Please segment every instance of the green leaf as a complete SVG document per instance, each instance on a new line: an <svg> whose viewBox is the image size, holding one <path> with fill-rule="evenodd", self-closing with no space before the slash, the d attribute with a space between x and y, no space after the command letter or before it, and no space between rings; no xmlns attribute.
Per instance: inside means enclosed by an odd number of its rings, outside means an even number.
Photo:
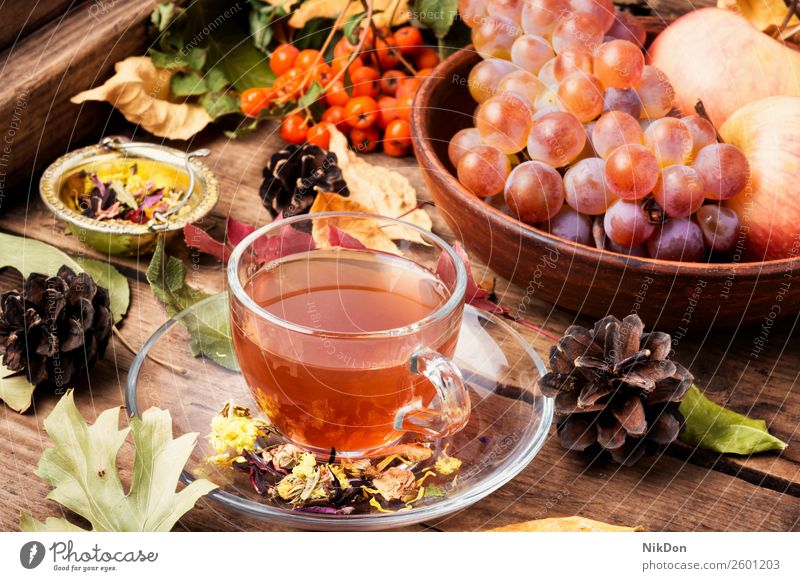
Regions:
<svg viewBox="0 0 800 581"><path fill-rule="evenodd" d="M229 86L229 82L222 71L213 68L205 77L205 81L210 91L221 91Z"/></svg>
<svg viewBox="0 0 800 581"><path fill-rule="evenodd" d="M173 440L171 416L168 411L151 408L138 417L131 418L129 428L119 429L119 407L101 412L93 425L88 425L75 405L72 390L68 390L43 423L55 446L46 449L39 461L36 474L55 488L46 496L88 520L93 531L118 532L164 532L170 530L181 516L193 507L199 498L216 488L215 484L203 479L194 481L179 492L175 492L181 472L193 450L198 434L189 432ZM116 466L118 453L130 431L133 436L135 451L130 490L126 494ZM23 514L20 525L21 531L64 530L70 525L58 518L42 524Z"/></svg>
<svg viewBox="0 0 800 581"><path fill-rule="evenodd" d="M261 52L266 53L273 36L273 29L271 25L274 18L275 11L272 6L267 5L260 9L254 9L250 11L249 18L250 32L254 46Z"/></svg>
<svg viewBox="0 0 800 581"><path fill-rule="evenodd" d="M275 78L268 64L268 58L255 47L247 36L236 32L223 31L217 34L213 34L209 37L208 44L209 52L208 71L219 70L230 82L235 89L241 92L249 88L271 86Z"/></svg>
<svg viewBox="0 0 800 581"><path fill-rule="evenodd" d="M0 363L0 400L4 401L6 405L18 413L22 413L28 410L32 403L32 397L36 386L29 382L24 371L16 372L10 370Z"/></svg>
<svg viewBox="0 0 800 581"><path fill-rule="evenodd" d="M62 518L48 517L44 523L35 520L29 513L22 511L20 517L20 531L25 532L89 532L77 526Z"/></svg>
<svg viewBox="0 0 800 581"><path fill-rule="evenodd" d="M680 439L687 445L703 448L722 453L731 453L745 455L771 450L783 450L787 444L769 433L765 421L752 419L722 407L707 399L694 384L687 392L679 408L686 421Z"/></svg>
<svg viewBox="0 0 800 581"><path fill-rule="evenodd" d="M158 68L174 70L187 69L198 71L202 69L206 61L207 55L206 49L202 48L193 48L187 51L181 50L171 50L162 52L151 48L148 53L151 58L154 65Z"/></svg>
<svg viewBox="0 0 800 581"><path fill-rule="evenodd" d="M110 294L111 310L116 323L126 314L130 300L130 290L128 281L117 269L108 263L86 258L73 258L51 245L29 238L0 233L0 247L3 251L0 261L0 269L11 267L21 272L24 279L34 272L54 276L63 264L77 272L86 271L96 283L107 288Z"/></svg>
<svg viewBox="0 0 800 581"><path fill-rule="evenodd" d="M425 488L423 496L426 497L446 497L446 490L442 487L435 484L425 485L424 489Z"/></svg>
<svg viewBox="0 0 800 581"><path fill-rule="evenodd" d="M413 13L417 16L417 20L431 29L438 39L444 39L455 21L458 7L458 0L415 0L413 7Z"/></svg>
<svg viewBox="0 0 800 581"><path fill-rule="evenodd" d="M190 334L191 340L190 348L195 356L206 356L228 369L235 370L239 369L234 353L227 308L225 301L208 300L201 305L191 315L184 318L182 322ZM164 240L160 238L147 271L146 277L154 294L165 306L167 312L170 317L212 296L189 287L185 281L187 270L181 259L167 255L164 250Z"/></svg>
<svg viewBox="0 0 800 581"><path fill-rule="evenodd" d="M297 101L298 106L303 107L308 107L317 102L323 95L323 87L316 81L314 81L303 95Z"/></svg>
<svg viewBox="0 0 800 581"><path fill-rule="evenodd" d="M204 78L199 74L195 72L187 73L177 72L172 77L170 83L170 88L173 95L177 97L183 97L197 95L201 95L205 93L209 90Z"/></svg>
<svg viewBox="0 0 800 581"><path fill-rule="evenodd" d="M241 114L239 99L223 91L215 91L207 93L200 98L200 103L205 108L207 113L215 120L222 116L232 114Z"/></svg>
<svg viewBox="0 0 800 581"><path fill-rule="evenodd" d="M156 32L160 33L165 31L171 23L176 14L176 7L174 2L165 2L157 5L153 12L151 14L151 22L154 27Z"/></svg>
<svg viewBox="0 0 800 581"><path fill-rule="evenodd" d="M346 20L342 30L344 36L351 44L356 45L359 39L354 34L359 24L364 18L366 14L362 11L351 16Z"/></svg>
<svg viewBox="0 0 800 581"><path fill-rule="evenodd" d="M104 287L108 290L110 299L110 308L115 322L119 322L127 312L130 304L130 286L127 278L108 262L82 257L78 257L74 260L80 265L80 269L88 273L96 283Z"/></svg>

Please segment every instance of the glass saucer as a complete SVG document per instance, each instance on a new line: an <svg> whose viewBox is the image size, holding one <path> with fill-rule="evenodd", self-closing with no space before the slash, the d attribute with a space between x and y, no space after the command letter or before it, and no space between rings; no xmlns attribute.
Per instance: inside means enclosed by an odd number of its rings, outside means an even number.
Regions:
<svg viewBox="0 0 800 581"><path fill-rule="evenodd" d="M188 330L227 312L227 296L223 293L211 297L170 319L150 337L131 365L126 388L127 411L131 416L154 406L170 410L175 438L191 431L199 434L196 446L181 476L184 484L202 476L220 485L207 496L227 507L281 526L317 530L378 530L405 526L441 517L475 503L511 480L531 462L543 445L552 422L553 402L536 391L535 382L545 370L540 357L510 325L495 316L466 306L455 359L469 387L472 407L469 423L460 433L431 443L435 453L447 447L447 453L463 462L446 496L423 498L411 508L394 512L354 513L349 515L302 512L258 494L253 488L246 473L208 463L205 458L214 454L207 441L211 421L227 400L250 408L253 415L259 415L259 410L241 374L226 368L207 357L194 355L192 350L205 347L192 342ZM219 338L215 336L213 348L219 348ZM156 363L150 353L167 364Z"/></svg>

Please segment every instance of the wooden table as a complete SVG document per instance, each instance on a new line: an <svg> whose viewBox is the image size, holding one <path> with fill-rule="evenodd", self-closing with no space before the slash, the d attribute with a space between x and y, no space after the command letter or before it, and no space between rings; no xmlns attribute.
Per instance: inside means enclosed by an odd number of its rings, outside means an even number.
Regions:
<svg viewBox="0 0 800 581"><path fill-rule="evenodd" d="M701 328L678 342L676 357L688 366L713 400L740 412L765 419L773 433L790 444L782 454L768 453L749 458L725 456L672 445L662 455L646 457L635 467L622 469L603 459L563 451L554 432L537 458L514 480L484 500L456 514L411 530L480 530L536 518L580 515L616 524L639 525L649 530L721 531L734 530L800 531L800 388L797 384L800 371L800 341L795 330L800 314L779 323L772 329L767 347L757 360L749 357L754 329L740 329L736 335L705 334ZM19 510L27 510L39 519L62 513L59 505L44 499L50 487L33 474L39 457L49 442L41 424L56 402L56 396L38 393L34 407L22 416L3 406L0 410L0 530L18 530ZM206 163L218 174L223 195L207 225L216 224L215 234L220 238L224 221L228 217L260 225L270 220L257 195L263 164L281 143L270 126L245 139L231 142L212 128L187 148L209 147L213 153ZM119 330L128 342L139 347L167 317L143 277L149 258L113 258L112 262L130 279L132 305ZM76 401L85 416L92 419L102 410L122 404L125 379L133 356L114 339L105 358L96 368L90 385L76 385ZM26 205L24 201L0 214L0 230L52 243L72 253L104 258L69 236L34 194ZM178 523L177 530L272 530L271 524L234 513L204 499ZM529 320L559 335L572 323L592 324L588 320L534 299L527 307ZM190 284L213 293L224 286L222 265L204 257L190 275ZM413 181L422 200L428 198L414 157L397 160L373 153L368 160L394 167ZM501 303L513 309L520 303L523 290L498 279L497 290ZM5 290L20 282L18 274L6 270L0 279L0 289ZM545 356L550 340L528 333L533 346ZM435 232L451 237L445 225L432 208ZM131 460L132 444L125 444L120 461L126 467ZM179 241L169 251L186 259L187 251ZM477 263L477 277L490 281L493 275Z"/></svg>

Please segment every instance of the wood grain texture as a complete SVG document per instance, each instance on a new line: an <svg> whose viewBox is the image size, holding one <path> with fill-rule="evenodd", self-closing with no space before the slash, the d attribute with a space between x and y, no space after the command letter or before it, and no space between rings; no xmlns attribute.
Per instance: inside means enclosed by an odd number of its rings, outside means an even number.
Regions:
<svg viewBox="0 0 800 581"><path fill-rule="evenodd" d="M108 105L91 103L79 108L68 100L79 92L99 84L107 78L113 70L114 63L132 54L141 54L147 46L146 22L157 0L146 0L141 2L125 2L105 11L97 9L98 3L86 2L26 37L0 55L0 73L4 81L0 86L0 212L4 212L13 200L27 200L28 194L36 195L37 185L31 178L54 158L72 149L88 136L97 134L108 123L112 109Z"/></svg>
<svg viewBox="0 0 800 581"><path fill-rule="evenodd" d="M783 455L765 454L749 459L698 454L680 447L670 448L665 455L648 459L632 470L621 470L605 461L565 452L552 437L538 457L519 477L479 504L443 521L425 524L437 530L476 530L544 516L581 515L618 524L640 524L651 530L790 530L798 527L798 450L800 435L796 434L800 396L794 383L800 362L797 337L791 325L784 323L774 328L768 344L758 361L746 361L752 334L743 332L731 337L720 334L705 336L703 326L693 326L687 336L678 340L677 357L688 364L715 401L767 419L775 433L791 444ZM55 396L39 394L35 410L21 416L3 407L0 423L3 437L0 447L0 529L16 530L19 509L31 510L37 518L59 513L58 505L45 500L48 487L33 474L33 468L48 441L40 423L55 404ZM205 226L214 226L213 234L220 238L227 216L259 224L270 221L256 193L267 156L281 146L274 126L267 126L245 140L230 141L211 130L184 148L208 147L213 151L208 161L220 180L223 197ZM167 317L143 280L148 259L116 258L111 260L131 279L132 307L120 329L132 345L140 346ZM115 343L92 377L91 385L76 385L79 408L91 419L102 409L122 404L124 381L132 356ZM68 251L104 258L63 233L63 227L36 201L0 217L0 229L53 243ZM592 321L552 306L503 279L496 278L496 292L502 304L532 322L558 334L573 322L588 325ZM244 518L207 501L203 501L177 525L176 530L271 530L269 523ZM190 255L178 240L169 250L186 260L191 284L210 292L224 288L222 265L209 258ZM368 161L395 167L416 185L421 199L429 199L420 171L412 158L398 159L372 154ZM532 330L519 329L540 354L548 352L550 341ZM477 278L489 286L496 277L480 260L473 262ZM431 210L437 232L452 240L453 235L437 210ZM6 273L0 281L0 290L19 284L19 278ZM130 460L131 447L127 444L121 457L121 465Z"/></svg>
<svg viewBox="0 0 800 581"><path fill-rule="evenodd" d="M0 51L18 42L33 31L41 27L51 20L63 15L80 3L80 0L39 0L35 2L23 2L11 0L2 0L0 4Z"/></svg>

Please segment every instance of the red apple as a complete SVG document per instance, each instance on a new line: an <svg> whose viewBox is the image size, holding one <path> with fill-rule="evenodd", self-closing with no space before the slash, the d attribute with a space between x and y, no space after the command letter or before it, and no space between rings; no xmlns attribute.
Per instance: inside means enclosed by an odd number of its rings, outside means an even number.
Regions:
<svg viewBox="0 0 800 581"><path fill-rule="evenodd" d="M740 107L762 98L777 95L800 96L800 53L759 31L744 18L732 12L715 8L707 8L687 13L669 26L656 38L649 50L649 62L662 70L670 80L675 89L677 106L683 114L692 114L696 103L700 98L714 124L719 127Z"/></svg>
<svg viewBox="0 0 800 581"><path fill-rule="evenodd" d="M795 257L800 255L800 149L800 97L779 96L762 99L744 106L731 115L719 130L724 141L739 148L747 157L750 167L750 179L747 187L735 197L727 201L727 205L739 213L744 231L744 257L751 260L763 260Z"/></svg>

